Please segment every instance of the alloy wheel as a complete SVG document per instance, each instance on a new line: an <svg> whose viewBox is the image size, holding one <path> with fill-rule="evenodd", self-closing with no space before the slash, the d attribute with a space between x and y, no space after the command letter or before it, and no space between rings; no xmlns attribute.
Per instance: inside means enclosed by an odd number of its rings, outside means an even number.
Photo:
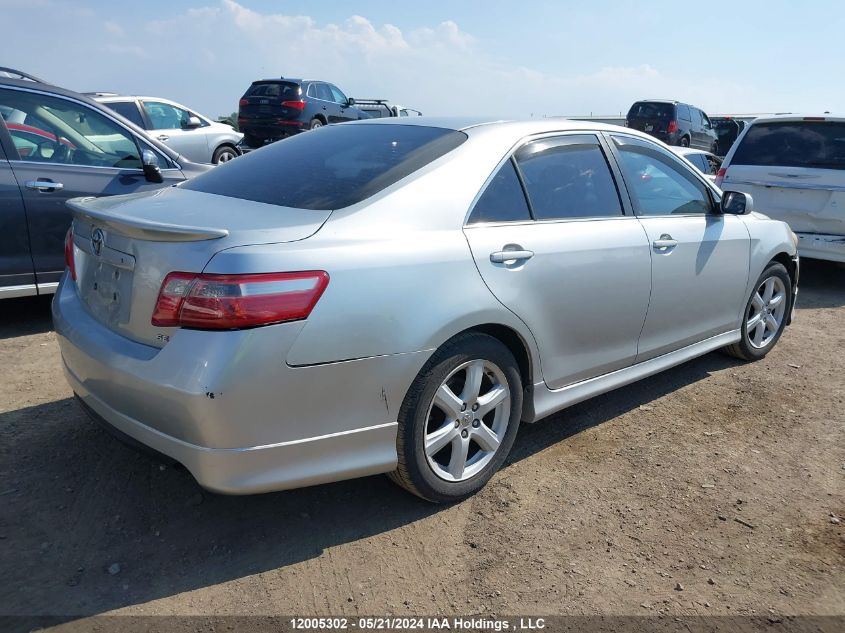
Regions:
<svg viewBox="0 0 845 633"><path fill-rule="evenodd" d="M784 319L787 303L786 287L783 281L777 276L767 278L761 283L752 297L746 317L746 329L750 345L756 349L764 349L773 341L780 329Z"/></svg>
<svg viewBox="0 0 845 633"><path fill-rule="evenodd" d="M428 464L438 477L451 482L465 481L478 473L492 460L505 436L510 420L510 391L504 372L493 362L478 359L465 362L451 372L436 391L428 410L424 440L424 450Z"/></svg>

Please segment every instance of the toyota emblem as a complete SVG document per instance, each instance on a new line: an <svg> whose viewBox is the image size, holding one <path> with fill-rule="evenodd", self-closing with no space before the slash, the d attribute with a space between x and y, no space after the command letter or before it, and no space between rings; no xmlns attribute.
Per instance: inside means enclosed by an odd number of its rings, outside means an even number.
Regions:
<svg viewBox="0 0 845 633"><path fill-rule="evenodd" d="M105 236L103 232L100 228L96 228L92 233L91 242L93 252L96 256L100 255L104 245L105 240Z"/></svg>

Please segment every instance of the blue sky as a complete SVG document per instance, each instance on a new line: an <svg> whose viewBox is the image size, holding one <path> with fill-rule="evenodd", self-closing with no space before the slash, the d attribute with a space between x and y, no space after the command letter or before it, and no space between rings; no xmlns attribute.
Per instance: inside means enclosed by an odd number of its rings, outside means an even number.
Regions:
<svg viewBox="0 0 845 633"><path fill-rule="evenodd" d="M87 0L0 0L5 32L0 42L0 64L21 68L57 84L77 90L109 90L174 98L210 116L232 112L251 79L282 75L326 79L339 85L350 97L384 97L433 115L475 115L522 118L532 116L624 112L636 98L667 97L691 102L710 112L841 111L845 92L845 12L838 1L821 0L799 4L779 1L722 3L593 1L576 3L457 0L450 2L239 0L144 0L136 3Z"/></svg>

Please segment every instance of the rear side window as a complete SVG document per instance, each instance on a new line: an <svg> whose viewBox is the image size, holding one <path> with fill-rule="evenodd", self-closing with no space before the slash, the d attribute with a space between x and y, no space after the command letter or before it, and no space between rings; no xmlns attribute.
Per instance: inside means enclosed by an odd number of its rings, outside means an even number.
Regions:
<svg viewBox="0 0 845 633"><path fill-rule="evenodd" d="M522 174L534 216L536 220L622 216L622 211L617 190L602 151L594 137L578 136L562 142L560 138L531 142L517 152L516 159Z"/></svg>
<svg viewBox="0 0 845 633"><path fill-rule="evenodd" d="M138 126L143 129L146 127L140 113L137 105L135 101L130 101L128 102L113 102L103 104Z"/></svg>
<svg viewBox="0 0 845 633"><path fill-rule="evenodd" d="M529 221L531 218L526 199L512 160L508 160L499 170L490 182L477 202L469 218L469 224L492 222Z"/></svg>
<svg viewBox="0 0 845 633"><path fill-rule="evenodd" d="M461 145L467 138L463 132L434 127L402 125L346 124L326 127L288 138L229 162L180 185L186 189L282 206L316 210L331 210L353 205L377 193Z"/></svg>
<svg viewBox="0 0 845 633"><path fill-rule="evenodd" d="M791 121L753 124L741 141L730 163L738 165L822 168L845 170L845 122L836 122Z"/></svg>
<svg viewBox="0 0 845 633"><path fill-rule="evenodd" d="M691 122L691 118L690 111L688 106L684 104L678 104L677 107L678 118Z"/></svg>
<svg viewBox="0 0 845 633"><path fill-rule="evenodd" d="M675 105L668 103L642 102L637 102L630 109L628 115L628 119L636 119L640 118L653 119L671 119L675 118Z"/></svg>
<svg viewBox="0 0 845 633"><path fill-rule="evenodd" d="M265 82L263 83L255 83L251 85L244 97L265 97L272 98L291 99L299 97L300 93L300 85L289 82Z"/></svg>

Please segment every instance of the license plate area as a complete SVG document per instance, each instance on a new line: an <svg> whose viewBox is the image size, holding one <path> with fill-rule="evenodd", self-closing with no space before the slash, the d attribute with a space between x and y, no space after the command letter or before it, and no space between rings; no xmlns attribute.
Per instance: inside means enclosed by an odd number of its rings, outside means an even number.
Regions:
<svg viewBox="0 0 845 633"><path fill-rule="evenodd" d="M135 259L130 255L102 245L99 255L95 255L91 248L80 248L76 255L77 269L77 289L90 314L99 321L110 326L116 326L127 323L130 317L131 297ZM75 240L75 246L82 246Z"/></svg>

